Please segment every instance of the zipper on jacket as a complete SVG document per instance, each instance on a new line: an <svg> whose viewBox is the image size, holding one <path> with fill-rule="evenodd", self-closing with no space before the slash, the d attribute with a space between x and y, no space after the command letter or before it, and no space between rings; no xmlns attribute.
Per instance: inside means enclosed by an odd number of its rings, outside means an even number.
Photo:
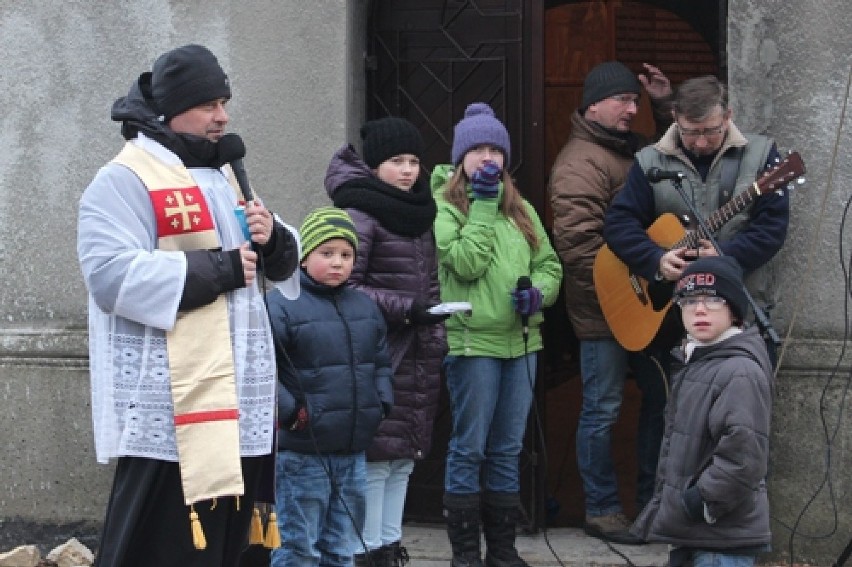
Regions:
<svg viewBox="0 0 852 567"><path fill-rule="evenodd" d="M352 422L350 432L349 452L351 452L354 446L355 434L357 422L357 414L359 410L357 395L357 381L356 370L354 362L354 355L352 337L352 333L347 321L341 312L337 294L333 294L332 299L337 313L341 320L346 331L347 339L347 344L349 351L349 363L351 380L352 398L353 405L352 410Z"/></svg>

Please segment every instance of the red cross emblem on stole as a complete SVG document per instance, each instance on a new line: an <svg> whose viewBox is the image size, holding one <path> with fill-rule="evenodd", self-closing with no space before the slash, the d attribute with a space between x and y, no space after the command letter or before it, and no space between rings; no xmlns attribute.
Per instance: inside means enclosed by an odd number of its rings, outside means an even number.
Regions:
<svg viewBox="0 0 852 567"><path fill-rule="evenodd" d="M198 186L175 189L166 189L151 191L150 194L154 208L157 222L157 232L159 237L173 236L193 232L212 230L214 225L210 212Z"/></svg>

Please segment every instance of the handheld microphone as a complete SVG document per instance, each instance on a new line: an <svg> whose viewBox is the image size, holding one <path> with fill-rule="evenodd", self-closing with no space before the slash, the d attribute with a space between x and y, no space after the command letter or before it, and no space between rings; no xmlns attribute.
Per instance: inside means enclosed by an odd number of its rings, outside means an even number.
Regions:
<svg viewBox="0 0 852 567"><path fill-rule="evenodd" d="M531 280L529 276L520 276L517 281L516 286L516 290L529 290L532 286ZM522 324L524 337L528 336L529 330L529 315L521 314L521 322Z"/></svg>
<svg viewBox="0 0 852 567"><path fill-rule="evenodd" d="M232 169L238 184L247 203L254 201L254 196L247 175L243 160L246 153L244 142L238 134L230 133L221 137L217 143L219 156L222 163L230 163Z"/></svg>
<svg viewBox="0 0 852 567"><path fill-rule="evenodd" d="M680 172L674 171L662 170L656 167L647 169L646 176L649 181L655 183L664 180L679 180L685 178L684 174Z"/></svg>
<svg viewBox="0 0 852 567"><path fill-rule="evenodd" d="M244 143L240 136L234 133L230 133L222 136L217 143L218 163L230 163L234 175L247 204L255 199L250 186L243 161L246 151ZM238 204L234 212L241 227L245 238L249 241L253 250L258 251L257 243L253 242L249 227L247 223L245 207Z"/></svg>

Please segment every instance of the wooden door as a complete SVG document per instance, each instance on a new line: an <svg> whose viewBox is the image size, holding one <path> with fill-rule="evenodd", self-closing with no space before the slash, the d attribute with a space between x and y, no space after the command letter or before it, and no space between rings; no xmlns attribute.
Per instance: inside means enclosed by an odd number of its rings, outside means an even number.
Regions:
<svg viewBox="0 0 852 567"><path fill-rule="evenodd" d="M509 132L512 147L509 167L521 190L540 212L543 206L544 188L543 138L541 114L539 79L534 81L532 75L541 72L540 31L543 8L540 0L377 0L372 3L368 44L367 117L371 119L389 115L404 116L419 128L426 146L422 162L427 172L436 165L449 162L454 126L462 117L467 104L480 101L490 104ZM450 410L446 394L443 390L431 454L417 465L411 477L406 505L406 519L442 521L442 501L446 450L451 428ZM543 520L542 505L544 492L541 480L545 472L538 459L540 438L535 427L530 427L521 460L523 505L532 526Z"/></svg>
<svg viewBox="0 0 852 567"><path fill-rule="evenodd" d="M546 185L552 162L569 134L570 116L580 101L584 76L596 63L617 58L639 73L643 61L663 67L675 84L692 75L719 72L718 54L723 48L721 25L725 1L652 0L647 2L619 0L570 1L538 0L372 0L367 42L367 119L396 115L406 117L420 129L425 142L424 168L449 161L453 127L471 101L488 101L509 131L512 144L511 170L521 189L547 226L551 225ZM576 345L561 302L546 312L545 349L541 356L536 393L538 412L531 420L522 459L524 504L532 528L541 527L545 518L544 496L551 492L563 509L551 519L560 525L582 522L582 491L576 471L573 440L579 408ZM449 408L445 395L435 424L434 445L430 458L418 463L412 476L406 508L407 519L441 521L444 463L450 430ZM627 410L618 441L626 448L619 458L629 466L630 414ZM648 102L643 99L636 128L646 132L653 131ZM546 450L539 446L536 419L540 419L547 436ZM628 384L626 407L636 409L636 391Z"/></svg>
<svg viewBox="0 0 852 567"><path fill-rule="evenodd" d="M720 73L717 58L718 49L704 38L714 34L708 23L718 22L722 2L639 2L620 0L596 0L579 2L548 2L544 22L544 81L545 166L547 173L569 134L571 115L580 104L584 79L589 70L602 61L619 60L636 73L643 72L642 63L647 62L659 67L675 85L692 76ZM582 397L581 380L576 375L571 379L551 378L552 387L547 394L547 484L550 508L549 523L559 525L581 525L584 519L582 483L576 465L575 438ZM640 402L639 391L632 380L627 380L622 410L615 430L613 454L619 478L620 495L628 513L634 513L636 463L635 432ZM651 136L655 129L648 96L643 92L633 129ZM550 339L551 351L559 348L576 356L575 340L569 328L555 329ZM549 200L544 198L545 217L549 223L552 215ZM701 31L694 26L701 21L706 25ZM708 15L708 6L716 10Z"/></svg>

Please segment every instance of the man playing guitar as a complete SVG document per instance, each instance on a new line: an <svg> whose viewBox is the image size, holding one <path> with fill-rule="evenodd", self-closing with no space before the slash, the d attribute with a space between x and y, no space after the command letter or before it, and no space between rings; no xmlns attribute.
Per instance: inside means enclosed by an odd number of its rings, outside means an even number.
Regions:
<svg viewBox="0 0 852 567"><path fill-rule="evenodd" d="M699 256L717 255L709 240L697 239L697 246L667 248L651 238L645 231L659 216L673 212L679 219L689 215L690 209L672 185L671 176L680 173L687 195L691 195L695 209L706 219L740 192L736 189L751 186L760 174L781 160L774 141L763 135L744 134L734 125L725 87L713 76L702 76L685 81L677 90L672 107L674 122L658 143L641 150L629 173L625 186L614 199L605 216L604 237L609 248L633 273L651 282L675 282L689 262ZM715 235L723 254L735 258L747 275L746 283L756 300L764 306L773 303L767 262L778 252L785 240L789 217L789 197L787 191L769 191L759 195L746 207L733 207L737 212L724 220ZM655 167L667 177L652 183L647 173Z"/></svg>

